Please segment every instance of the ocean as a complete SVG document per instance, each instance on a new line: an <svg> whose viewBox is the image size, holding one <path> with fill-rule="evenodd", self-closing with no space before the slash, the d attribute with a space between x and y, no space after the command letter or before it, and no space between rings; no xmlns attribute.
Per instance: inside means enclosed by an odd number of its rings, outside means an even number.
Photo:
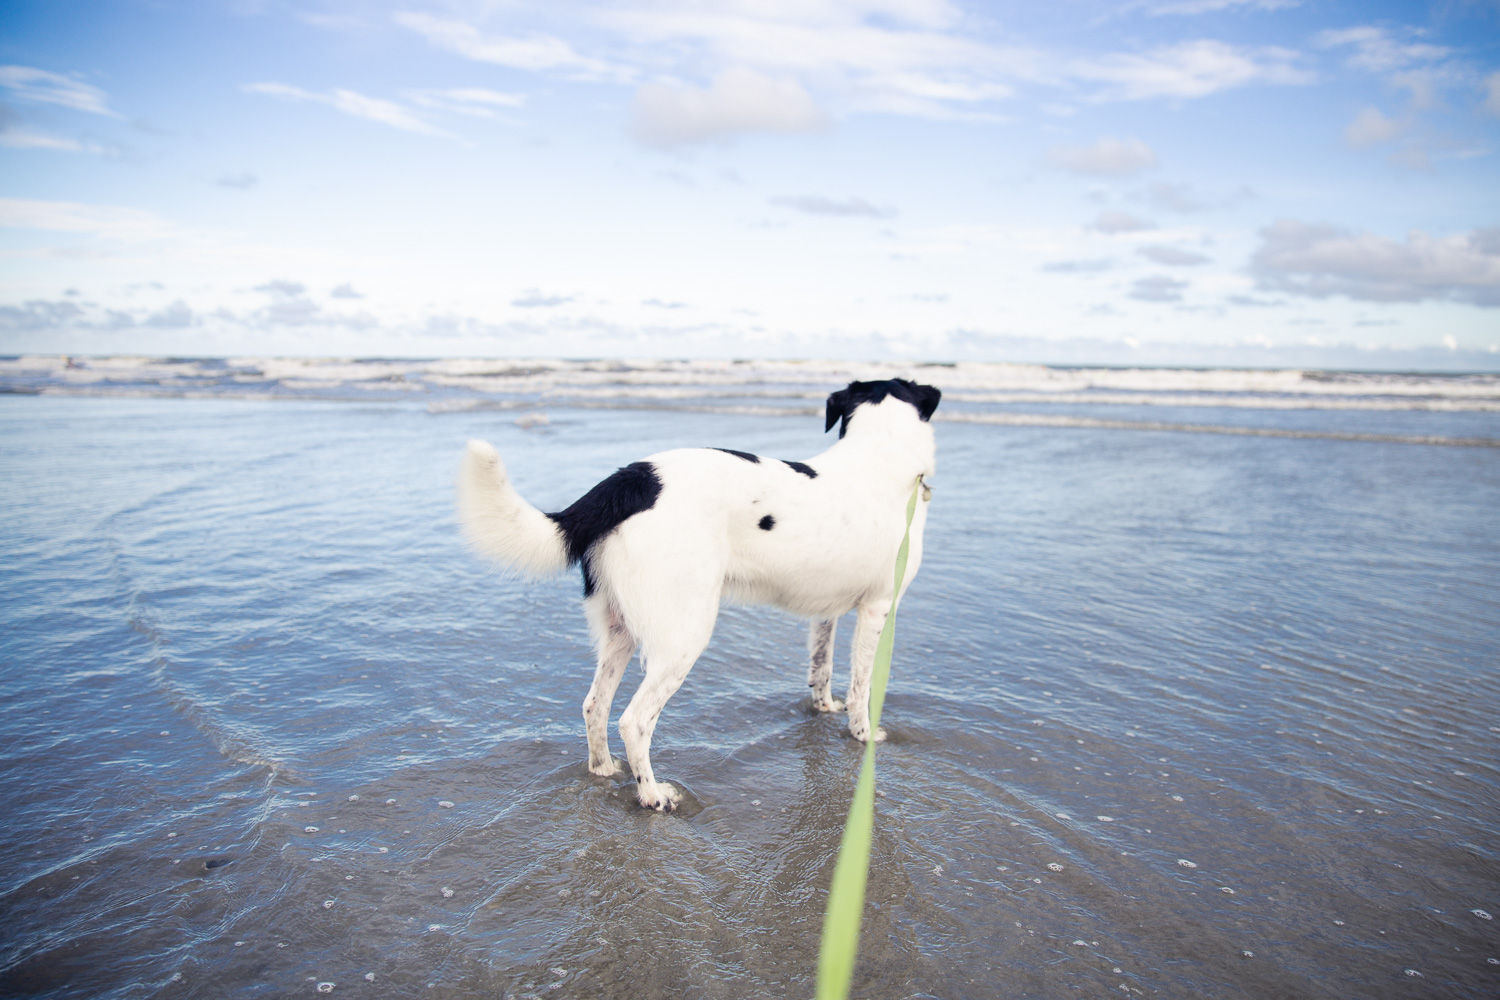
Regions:
<svg viewBox="0 0 1500 1000"><path fill-rule="evenodd" d="M580 706L593 671L576 572L543 584L507 578L464 549L453 515L453 477L466 438L495 443L522 495L557 511L618 466L670 447L717 446L796 460L823 451L822 399L852 378L907 376L941 387L937 469L923 565L900 610L880 763L870 883L855 998L1215 997L1222 998L1494 997L1500 988L1500 376L769 362L0 358L0 792L0 994L9 997L774 997L811 995L826 890L862 747L807 705L804 624L772 608L726 607L709 648L664 713L652 748L657 774L685 791L685 808L667 816L638 810L628 782L589 775ZM842 690L852 618L840 623L834 688ZM633 664L614 707L617 720L640 673Z"/></svg>

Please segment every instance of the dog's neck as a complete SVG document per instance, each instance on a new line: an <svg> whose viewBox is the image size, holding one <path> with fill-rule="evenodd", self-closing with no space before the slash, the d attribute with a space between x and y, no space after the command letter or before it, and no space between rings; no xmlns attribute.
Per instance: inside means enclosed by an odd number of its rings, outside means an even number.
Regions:
<svg viewBox="0 0 1500 1000"><path fill-rule="evenodd" d="M867 403L859 405L850 416L846 435L820 457L820 463L858 465L867 476L874 476L907 491L918 475L931 476L935 471L935 440L931 424L921 421L913 405L888 396L878 404Z"/></svg>

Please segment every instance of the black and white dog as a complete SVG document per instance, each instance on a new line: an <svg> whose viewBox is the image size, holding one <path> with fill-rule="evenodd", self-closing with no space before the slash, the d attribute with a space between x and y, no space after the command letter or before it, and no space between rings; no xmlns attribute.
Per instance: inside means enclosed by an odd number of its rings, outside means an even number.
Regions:
<svg viewBox="0 0 1500 1000"><path fill-rule="evenodd" d="M478 551L530 576L552 575L577 562L582 568L586 612L597 653L597 671L583 707L592 773L616 773L606 734L611 703L626 667L639 645L646 675L618 724L642 807L670 812L680 796L671 785L655 780L648 749L658 716L710 640L721 600L771 604L811 619L809 684L816 709L830 713L845 707L831 695L833 638L837 617L857 608L847 700L850 733L860 741L871 739L868 702L873 659L879 634L895 600L893 564L905 527L905 509L917 479L935 472L935 441L929 421L942 396L938 389L902 379L852 383L827 399L825 432L839 423L839 441L806 462L774 460L726 449L692 448L666 451L619 469L561 513L544 514L517 495L493 446L470 440L459 477L458 509L467 537ZM913 519L906 582L914 577L921 561L928 492L925 488Z"/></svg>

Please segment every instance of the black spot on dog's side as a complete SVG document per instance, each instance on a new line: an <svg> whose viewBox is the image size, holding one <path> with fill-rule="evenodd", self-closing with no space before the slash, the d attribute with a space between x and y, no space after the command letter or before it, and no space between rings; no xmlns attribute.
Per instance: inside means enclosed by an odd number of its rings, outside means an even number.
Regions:
<svg viewBox="0 0 1500 1000"><path fill-rule="evenodd" d="M847 388L832 393L827 399L825 433L840 422L840 438L844 437L850 419L858 406L865 403L880 404L888 395L914 406L923 422L929 421L941 398L941 391L933 387L898 378L883 381L851 382Z"/></svg>
<svg viewBox="0 0 1500 1000"><path fill-rule="evenodd" d="M786 460L782 460L784 464L788 466L794 471L806 476L811 479L817 478L818 473L805 463Z"/></svg>
<svg viewBox="0 0 1500 1000"><path fill-rule="evenodd" d="M766 531L772 530L775 524L775 520L773 516L768 514L762 517L758 523L759 529Z"/></svg>
<svg viewBox="0 0 1500 1000"><path fill-rule="evenodd" d="M734 456L752 463L758 464L760 460L757 455L731 449L723 448L714 448L711 450L717 450Z"/></svg>
<svg viewBox="0 0 1500 1000"><path fill-rule="evenodd" d="M628 518L652 508L660 495L662 483L650 462L636 462L620 469L603 480L563 511L546 515L563 531L569 564L581 564L585 597L593 595L595 580L588 560L592 548Z"/></svg>

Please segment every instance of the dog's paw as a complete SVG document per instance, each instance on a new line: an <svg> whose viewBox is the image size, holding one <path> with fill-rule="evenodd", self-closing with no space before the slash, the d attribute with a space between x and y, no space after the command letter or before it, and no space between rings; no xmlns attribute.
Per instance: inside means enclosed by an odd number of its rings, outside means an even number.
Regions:
<svg viewBox="0 0 1500 1000"><path fill-rule="evenodd" d="M859 730L850 730L852 736L861 742L868 742L869 732L867 727L863 727ZM875 742L885 742L887 739L887 731L882 727L878 727L875 734Z"/></svg>
<svg viewBox="0 0 1500 1000"><path fill-rule="evenodd" d="M615 758L611 757L600 763L590 762L589 769L592 774L602 777L612 777L627 772L628 768L625 763Z"/></svg>
<svg viewBox="0 0 1500 1000"><path fill-rule="evenodd" d="M814 696L812 706L815 711L822 713L836 713L844 710L845 706L843 701L831 697L821 698Z"/></svg>
<svg viewBox="0 0 1500 1000"><path fill-rule="evenodd" d="M654 810L658 812L668 813L673 811L681 800L681 795L671 784L664 782L655 782L654 797L648 799L646 793L642 792L639 801L642 808Z"/></svg>

